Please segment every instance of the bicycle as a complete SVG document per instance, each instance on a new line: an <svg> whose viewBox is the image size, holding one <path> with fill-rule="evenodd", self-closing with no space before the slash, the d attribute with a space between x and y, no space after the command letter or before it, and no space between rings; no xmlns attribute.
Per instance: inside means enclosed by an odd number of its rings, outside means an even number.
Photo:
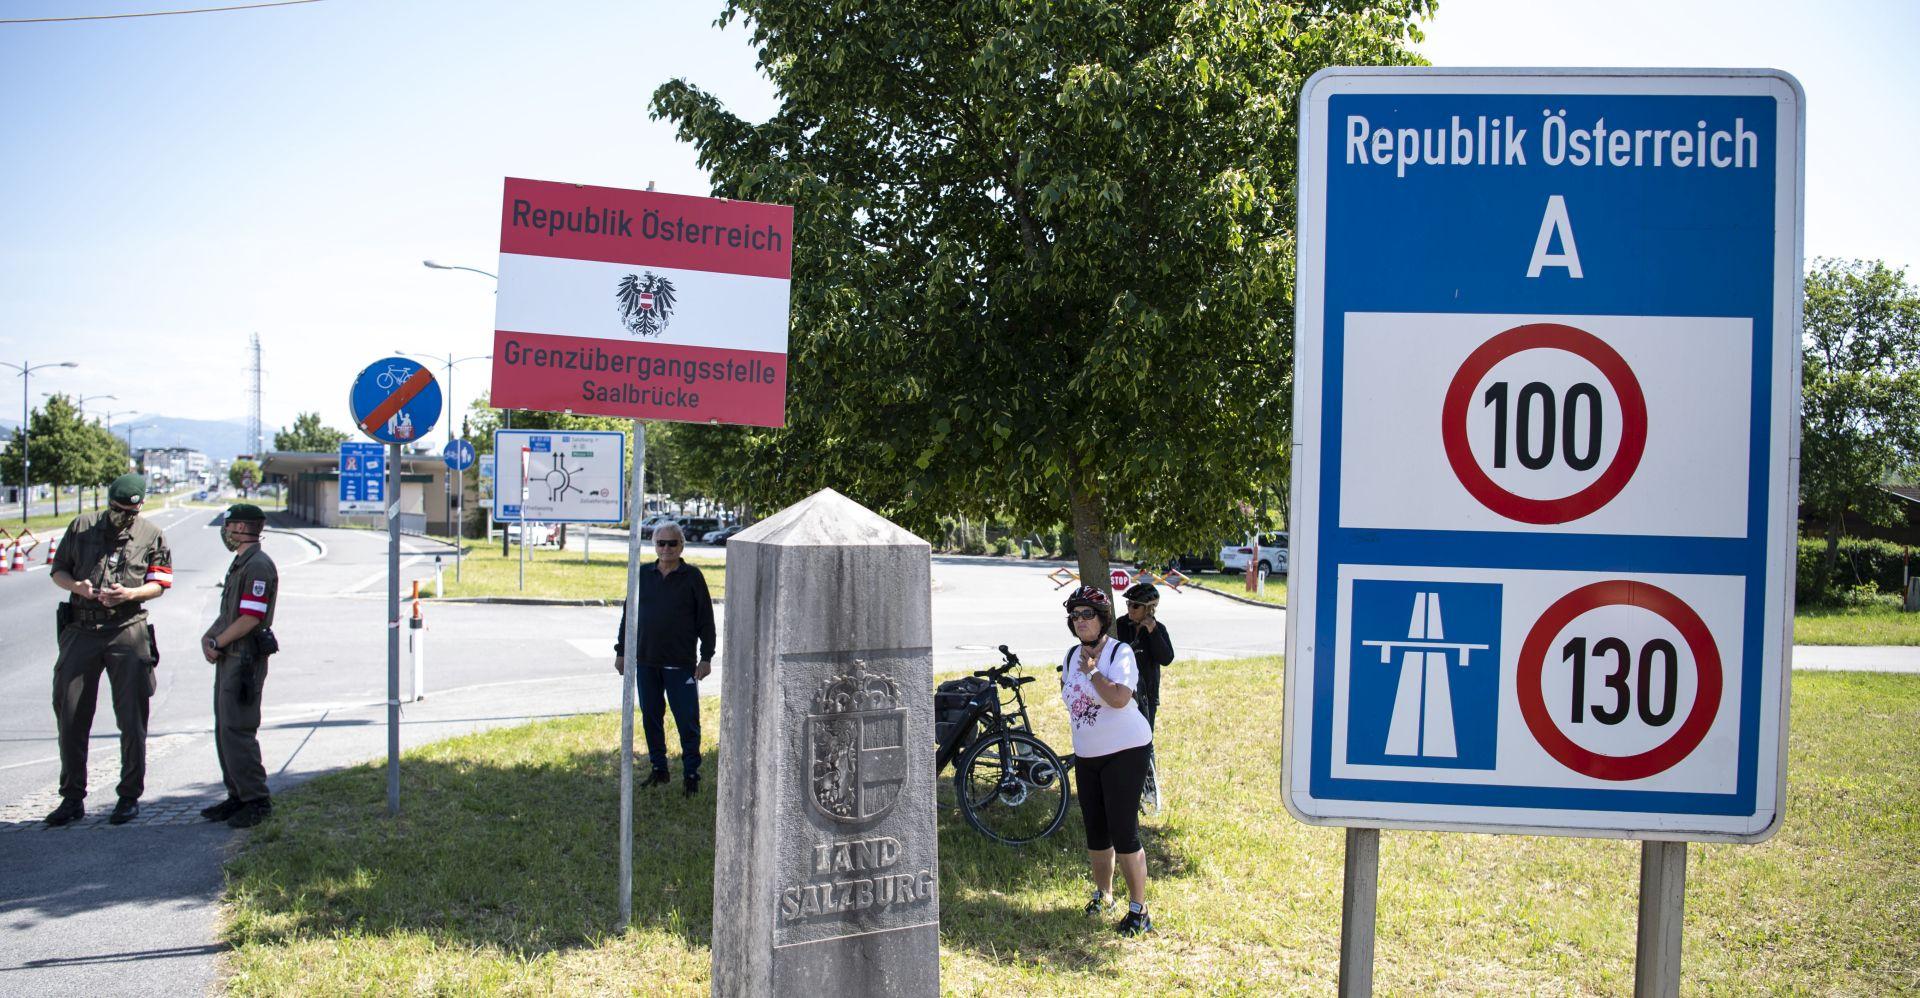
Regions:
<svg viewBox="0 0 1920 998"><path fill-rule="evenodd" d="M411 376L413 369L405 366L397 365L389 365L382 373L376 376L376 384L378 388L391 390L397 387Z"/></svg>
<svg viewBox="0 0 1920 998"><path fill-rule="evenodd" d="M974 672L970 678L947 682L936 693L936 774L953 762L955 791L963 817L977 832L1005 845L1022 845L1049 836L1065 822L1071 792L1068 778L1073 755L1061 756L1033 734L1020 688L1036 677L1009 675L1022 665L1016 656L1001 644L1002 665ZM1002 691L1011 692L1011 705L1002 701Z"/></svg>

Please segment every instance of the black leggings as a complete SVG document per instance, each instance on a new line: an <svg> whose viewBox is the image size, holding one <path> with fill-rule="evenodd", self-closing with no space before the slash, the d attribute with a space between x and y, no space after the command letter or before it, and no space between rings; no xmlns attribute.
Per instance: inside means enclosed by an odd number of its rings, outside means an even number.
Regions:
<svg viewBox="0 0 1920 998"><path fill-rule="evenodd" d="M1111 848L1118 854L1130 854L1140 851L1138 807L1145 781L1151 748L1148 744L1097 757L1076 757L1075 776L1089 851L1101 851Z"/></svg>

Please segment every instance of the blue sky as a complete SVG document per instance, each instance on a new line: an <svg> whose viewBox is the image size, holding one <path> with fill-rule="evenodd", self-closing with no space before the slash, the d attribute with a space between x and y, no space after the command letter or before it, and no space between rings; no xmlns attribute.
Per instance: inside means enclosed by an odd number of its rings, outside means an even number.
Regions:
<svg viewBox="0 0 1920 998"><path fill-rule="evenodd" d="M546 3L332 0L276 10L50 25L0 25L0 219L0 359L82 363L36 377L33 390L117 394L119 407L204 419L243 415L247 334L261 333L266 371L265 422L276 426L309 409L344 428L348 382L359 368L397 348L467 356L490 350L492 283L474 274L425 270L423 257L494 270L501 177L514 176L705 194L693 152L645 114L656 84L684 75L751 119L773 112L772 88L755 73L745 30L712 28L716 3L562 0ZM1920 265L1920 213L1907 180L1920 153L1910 95L1920 92L1920 3L1539 2L1455 0L1443 4L1422 51L1440 65L1776 66L1796 73L1809 94L1807 253L1887 258L1898 265ZM0 18L167 9L167 0L0 0ZM454 386L462 405L487 384L486 363L461 366ZM0 412L17 411L18 381L0 382Z"/></svg>

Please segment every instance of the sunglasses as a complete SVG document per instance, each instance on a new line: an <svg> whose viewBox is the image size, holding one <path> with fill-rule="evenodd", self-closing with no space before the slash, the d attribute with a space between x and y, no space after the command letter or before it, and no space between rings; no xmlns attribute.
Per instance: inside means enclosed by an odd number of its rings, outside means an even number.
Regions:
<svg viewBox="0 0 1920 998"><path fill-rule="evenodd" d="M657 547L678 547L682 545L682 541L676 540L658 540L653 543Z"/></svg>
<svg viewBox="0 0 1920 998"><path fill-rule="evenodd" d="M1094 620L1100 618L1098 612L1090 609L1084 609L1084 608L1068 612L1068 616L1070 620L1080 621L1085 620Z"/></svg>

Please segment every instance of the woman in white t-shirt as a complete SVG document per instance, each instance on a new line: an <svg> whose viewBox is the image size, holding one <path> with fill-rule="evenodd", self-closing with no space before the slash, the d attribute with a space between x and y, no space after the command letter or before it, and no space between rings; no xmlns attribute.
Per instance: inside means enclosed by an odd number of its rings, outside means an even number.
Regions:
<svg viewBox="0 0 1920 998"><path fill-rule="evenodd" d="M1138 832L1139 802L1151 754L1152 730L1133 697L1140 677L1132 649L1109 635L1113 622L1112 603L1102 590L1083 586L1065 602L1070 630L1078 641L1063 658L1061 695L1071 722L1076 761L1075 776L1086 835L1094 890L1085 912L1096 917L1110 913L1116 905L1111 892L1116 861L1125 879L1131 897L1128 912L1114 928L1127 936L1153 930L1146 906L1146 863Z"/></svg>

